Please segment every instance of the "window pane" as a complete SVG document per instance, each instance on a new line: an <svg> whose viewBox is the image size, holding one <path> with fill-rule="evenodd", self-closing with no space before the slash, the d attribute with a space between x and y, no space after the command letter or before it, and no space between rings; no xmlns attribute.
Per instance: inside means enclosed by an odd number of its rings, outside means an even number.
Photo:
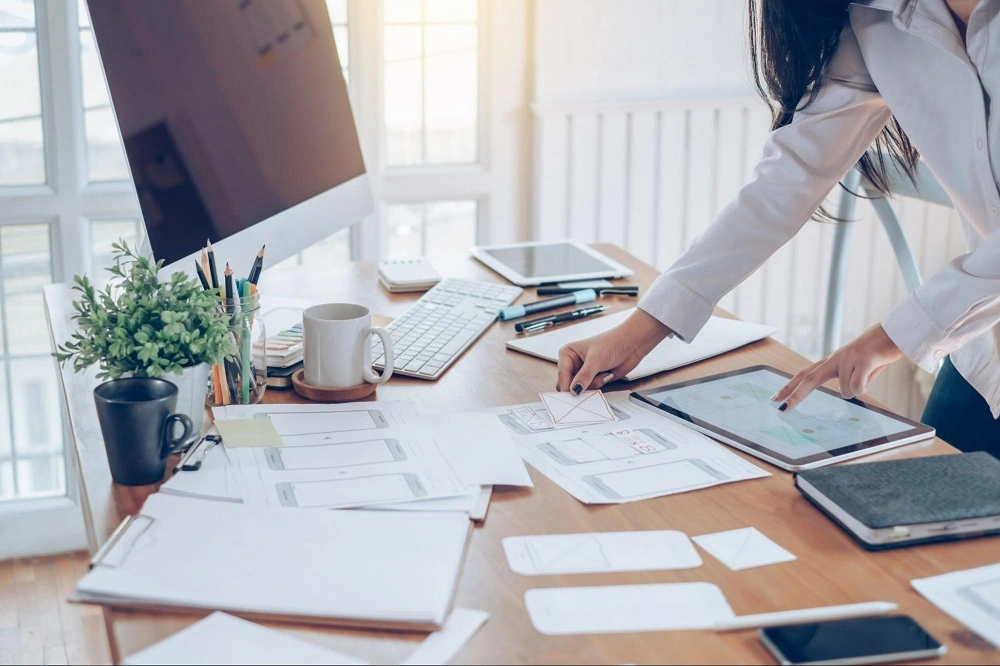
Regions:
<svg viewBox="0 0 1000 666"><path fill-rule="evenodd" d="M0 120L6 120L40 115L41 111L37 46L35 33L31 31L16 31L12 32L0 32L0 82L6 92L0 96Z"/></svg>
<svg viewBox="0 0 1000 666"><path fill-rule="evenodd" d="M10 424L10 413L8 407L8 397L6 375L6 363L0 359L0 464L5 460L9 459L12 452L12 443L13 439L11 435ZM4 487L5 483L0 472L0 499L4 494ZM11 494L13 493L12 482L11 478L10 487Z"/></svg>
<svg viewBox="0 0 1000 666"><path fill-rule="evenodd" d="M419 61L386 63L384 85L386 158L389 165L395 166L420 164L424 162L422 139L423 124L422 101L423 90L421 65Z"/></svg>
<svg viewBox="0 0 1000 666"><path fill-rule="evenodd" d="M21 27L34 27L35 23L35 10L33 0L0 0L0 28Z"/></svg>
<svg viewBox="0 0 1000 666"><path fill-rule="evenodd" d="M326 0L327 9L332 24L335 26L339 24L346 25L348 21L347 8L347 0Z"/></svg>
<svg viewBox="0 0 1000 666"><path fill-rule="evenodd" d="M425 21L429 23L440 22L465 22L474 23L477 19L477 0L425 0Z"/></svg>
<svg viewBox="0 0 1000 666"><path fill-rule="evenodd" d="M384 19L385 23L419 23L421 20L421 0L385 0L384 11Z"/></svg>
<svg viewBox="0 0 1000 666"><path fill-rule="evenodd" d="M15 496L15 491L13 477L13 462L0 460L0 500L13 499Z"/></svg>
<svg viewBox="0 0 1000 666"><path fill-rule="evenodd" d="M42 297L42 286L52 283L48 225L36 225L14 225L0 228L0 268L2 272L2 289L7 338L7 355L46 354L51 350Z"/></svg>
<svg viewBox="0 0 1000 666"><path fill-rule="evenodd" d="M58 495L65 493L65 485L63 455L54 454L41 457L34 457L24 460L18 459L17 469L19 490L19 498Z"/></svg>
<svg viewBox="0 0 1000 666"><path fill-rule="evenodd" d="M110 104L110 100L104 75L101 67L93 31L89 29L80 30L80 50L82 81L82 93L84 107L88 109L98 106L106 106Z"/></svg>
<svg viewBox="0 0 1000 666"><path fill-rule="evenodd" d="M105 269L112 265L112 245L120 240L125 240L131 247L136 247L139 236L139 223L135 220L102 220L91 222L92 252L92 270L91 279L98 284L105 284L110 276Z"/></svg>
<svg viewBox="0 0 1000 666"><path fill-rule="evenodd" d="M442 201L420 204L394 204L386 207L384 255L388 259L399 259L412 258L428 255L439 255L465 251L476 244L477 214L477 203L473 201Z"/></svg>
<svg viewBox="0 0 1000 666"><path fill-rule="evenodd" d="M41 117L17 121L0 121L0 186L33 185L46 183L43 133Z"/></svg>
<svg viewBox="0 0 1000 666"><path fill-rule="evenodd" d="M59 399L57 365L53 358L45 357L15 359L9 362L12 381L12 390L10 394L12 401L15 438L15 448L17 457L30 456L42 453L62 453L61 409Z"/></svg>
<svg viewBox="0 0 1000 666"><path fill-rule="evenodd" d="M461 164L475 162L478 156L478 34L476 0L450 0L415 2L385 0L386 22L383 33L385 154L386 162L390 167L430 164Z"/></svg>
<svg viewBox="0 0 1000 666"><path fill-rule="evenodd" d="M86 110L85 119L87 142L88 175L90 182L124 180L129 179L129 173L113 112L110 107Z"/></svg>

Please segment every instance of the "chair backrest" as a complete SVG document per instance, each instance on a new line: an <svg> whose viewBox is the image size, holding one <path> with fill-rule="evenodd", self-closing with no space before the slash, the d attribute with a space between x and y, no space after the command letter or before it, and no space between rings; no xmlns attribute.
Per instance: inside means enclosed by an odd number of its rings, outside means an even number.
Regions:
<svg viewBox="0 0 1000 666"><path fill-rule="evenodd" d="M920 271L894 208L890 202L855 168L850 171L841 182L844 186L837 207L837 216L841 219L852 220L858 199L853 193L860 189L868 197L888 237L908 291L913 292L922 282ZM843 295L846 278L846 257L850 223L838 223L834 235L825 311L822 352L825 357L840 346L843 315ZM922 160L918 163L914 181L903 173L891 161L888 171L890 190L894 196L908 197L949 207L953 205L947 194Z"/></svg>

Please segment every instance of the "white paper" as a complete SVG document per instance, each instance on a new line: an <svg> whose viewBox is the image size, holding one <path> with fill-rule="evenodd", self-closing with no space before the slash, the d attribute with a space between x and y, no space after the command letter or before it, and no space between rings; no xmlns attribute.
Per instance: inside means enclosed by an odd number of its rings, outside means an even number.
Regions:
<svg viewBox="0 0 1000 666"><path fill-rule="evenodd" d="M796 560L796 556L779 545L754 528L750 527L692 537L693 541L729 568L735 571Z"/></svg>
<svg viewBox="0 0 1000 666"><path fill-rule="evenodd" d="M591 424L613 422L616 418L601 391L586 391L577 395L571 392L555 392L539 393L540 397L554 425L563 426L587 425Z"/></svg>
<svg viewBox="0 0 1000 666"><path fill-rule="evenodd" d="M531 486L531 481L521 457L502 424L486 415L457 413L431 417L418 415L412 406L401 403L364 402L335 405L277 405L231 406L215 410L216 418L268 418L284 440L284 446L226 449L229 462L242 487L243 501L249 504L311 508L356 508L448 498L457 498L447 509L471 510L481 499L480 486L496 484Z"/></svg>
<svg viewBox="0 0 1000 666"><path fill-rule="evenodd" d="M665 339L638 364L625 378L631 381L689 364L724 353L769 336L778 331L773 327L713 316L690 344L672 337ZM633 313L634 308L613 314L588 318L577 324L561 327L549 332L515 339L506 343L508 348L554 362L558 361L558 350L565 344L600 334L622 323Z"/></svg>
<svg viewBox="0 0 1000 666"><path fill-rule="evenodd" d="M442 629L429 635L401 664L407 666L427 665L434 666L447 664L489 618L488 613L482 611L462 608L456 608L448 618Z"/></svg>
<svg viewBox="0 0 1000 666"><path fill-rule="evenodd" d="M351 620L375 623L392 622L441 625L446 618L461 569L470 525L466 513L404 513L385 511L298 511L185 498L158 493L148 497L140 515L151 520L123 557L116 557L116 567L97 565L77 583L77 592L83 600L106 603L115 600L204 609ZM192 553L197 553L197 564L185 567L182 576L163 575L182 562L191 562Z"/></svg>
<svg viewBox="0 0 1000 666"><path fill-rule="evenodd" d="M627 391L605 394L617 421L613 423L546 429L541 418L537 429L532 429L530 420L518 414L536 415L545 408L540 405L520 405L489 410L508 428L526 461L579 500L587 504L624 503L710 487L719 484L769 476L767 472L699 433L629 401Z"/></svg>
<svg viewBox="0 0 1000 666"><path fill-rule="evenodd" d="M516 573L524 575L536 575L582 573L602 573L632 571L682 569L699 567L703 563L688 537L680 531L664 530L525 536L504 538L502 543L510 567Z"/></svg>
<svg viewBox="0 0 1000 666"><path fill-rule="evenodd" d="M1000 564L990 565L912 581L913 587L931 602L1000 649Z"/></svg>
<svg viewBox="0 0 1000 666"><path fill-rule="evenodd" d="M525 603L532 623L536 630L545 635L646 632L651 631L709 629L717 623L734 617L732 610L720 589L715 584L696 582L687 583L532 589L525 593Z"/></svg>
<svg viewBox="0 0 1000 666"><path fill-rule="evenodd" d="M124 659L123 664L134 666L166 666L178 664L232 665L248 664L362 665L366 662L297 638L287 633L267 628L220 612L216 612L174 635Z"/></svg>

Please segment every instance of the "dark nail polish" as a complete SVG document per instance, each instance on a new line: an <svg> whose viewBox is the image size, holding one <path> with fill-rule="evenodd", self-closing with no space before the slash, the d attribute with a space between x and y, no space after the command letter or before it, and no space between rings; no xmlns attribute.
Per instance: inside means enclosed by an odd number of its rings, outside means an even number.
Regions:
<svg viewBox="0 0 1000 666"><path fill-rule="evenodd" d="M583 391L583 387L582 384L578 383L572 387L572 392L573 390L574 394L578 395Z"/></svg>
<svg viewBox="0 0 1000 666"><path fill-rule="evenodd" d="M779 405L778 410L783 412L787 409L788 405L788 403L787 402L783 402Z"/></svg>

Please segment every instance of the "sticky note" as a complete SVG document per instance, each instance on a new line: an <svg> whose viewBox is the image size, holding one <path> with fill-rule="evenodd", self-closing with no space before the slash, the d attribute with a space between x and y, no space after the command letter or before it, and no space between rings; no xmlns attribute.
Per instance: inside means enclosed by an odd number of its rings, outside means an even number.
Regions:
<svg viewBox="0 0 1000 666"><path fill-rule="evenodd" d="M228 448L265 447L279 447L284 445L283 440L269 419L263 418L216 420L215 425L223 439L223 444Z"/></svg>
<svg viewBox="0 0 1000 666"><path fill-rule="evenodd" d="M785 549L754 528L750 527L694 537L693 541L721 562L734 571L796 560L795 555Z"/></svg>

